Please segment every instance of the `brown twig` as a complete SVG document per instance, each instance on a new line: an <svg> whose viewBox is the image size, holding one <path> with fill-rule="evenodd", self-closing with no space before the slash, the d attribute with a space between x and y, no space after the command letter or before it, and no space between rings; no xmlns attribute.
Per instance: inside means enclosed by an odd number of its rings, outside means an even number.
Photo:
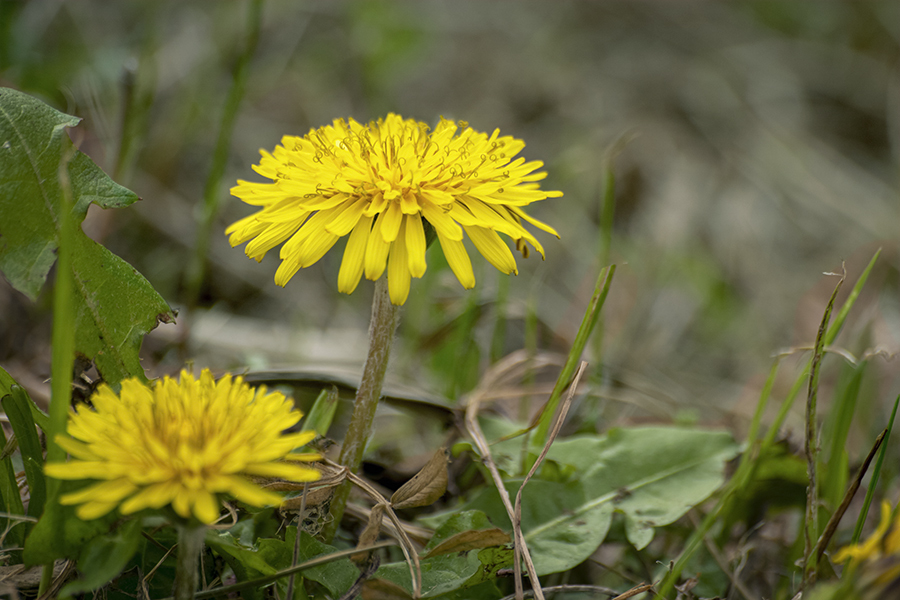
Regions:
<svg viewBox="0 0 900 600"><path fill-rule="evenodd" d="M859 488L870 464L886 436L889 430L885 429L877 438L872 448L857 473L852 483L848 488L842 501L829 520L822 534L818 540L813 552L817 562L821 559L839 523L846 511Z"/></svg>

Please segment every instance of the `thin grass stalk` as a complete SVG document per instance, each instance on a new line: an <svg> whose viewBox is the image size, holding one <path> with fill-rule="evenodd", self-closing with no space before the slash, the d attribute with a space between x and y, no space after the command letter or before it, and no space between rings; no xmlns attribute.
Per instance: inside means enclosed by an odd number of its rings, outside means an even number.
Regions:
<svg viewBox="0 0 900 600"><path fill-rule="evenodd" d="M222 179L225 172L232 134L240 105L245 94L250 67L250 62L258 42L261 26L262 0L252 0L248 4L247 26L245 47L236 64L230 90L225 104L211 166L204 189L204 198L201 217L198 226L194 249L186 273L185 301L188 307L193 307L197 302L205 275L206 260L213 223L219 209Z"/></svg>
<svg viewBox="0 0 900 600"><path fill-rule="evenodd" d="M53 316L51 362L51 400L49 410L49 431L45 431L48 461L59 462L65 460L65 451L56 443L56 437L65 432L71 395L71 383L75 349L74 330L72 324L75 320L73 299L74 287L73 262L73 247L75 235L75 225L72 214L74 204L68 166L77 151L70 145L68 149L61 157L58 174L61 189L59 235L56 275L53 296ZM58 503L60 481L52 478L47 483L47 495L45 510ZM53 562L44 566L39 587L39 595L44 593L53 581Z"/></svg>
<svg viewBox="0 0 900 600"><path fill-rule="evenodd" d="M606 299L617 265L609 265L600 272L593 295L565 364L557 380L554 388L541 414L533 439L533 444L537 447L542 447L546 441L552 422L563 393L570 383L579 364L581 356L593 330Z"/></svg>
<svg viewBox="0 0 900 600"><path fill-rule="evenodd" d="M889 444L891 432L900 402L900 394L896 400L886 429L887 433L880 449L865 496L864 503L856 524L851 544L855 545L859 543L866 518L876 489L883 463Z"/></svg>
<svg viewBox="0 0 900 600"><path fill-rule="evenodd" d="M369 348L360 385L357 392L353 413L350 424L341 448L339 463L354 474L359 468L370 437L376 410L380 397L394 336L399 320L400 308L392 304L389 295L387 277L383 276L375 283L371 320L369 331ZM330 509L331 521L322 533L327 543L334 537L343 515L351 489L349 480L341 484L335 492Z"/></svg>
<svg viewBox="0 0 900 600"><path fill-rule="evenodd" d="M814 354L811 361L806 410L806 426L805 449L808 476L807 501L804 534L804 560L803 589L814 582L817 569L818 561L814 553L814 541L819 535L818 523L819 501L818 489L819 485L817 471L819 453L817 427L817 398L820 369L824 354L825 339L831 315L837 295L843 284L846 274L844 270L831 296L820 324L816 339Z"/></svg>

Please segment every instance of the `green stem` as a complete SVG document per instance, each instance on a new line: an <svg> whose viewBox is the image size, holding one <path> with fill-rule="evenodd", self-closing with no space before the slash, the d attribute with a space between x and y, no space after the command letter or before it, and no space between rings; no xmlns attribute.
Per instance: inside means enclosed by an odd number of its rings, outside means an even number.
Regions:
<svg viewBox="0 0 900 600"><path fill-rule="evenodd" d="M73 297L74 282L72 253L75 234L75 224L71 213L74 204L68 166L75 154L75 148L70 146L62 154L58 174L61 189L58 255L53 301L53 322L51 348L51 400L49 410L49 431L46 431L47 462L62 462L65 458L65 451L56 443L56 436L65 433L70 403L75 341L73 324L75 320ZM59 480L50 478L47 482L47 495L45 510L58 502L59 490ZM52 581L53 565L52 561L43 567L42 577L39 587L39 594L45 593Z"/></svg>
<svg viewBox="0 0 900 600"><path fill-rule="evenodd" d="M399 320L399 307L391 303L388 290L387 278L383 276L376 281L369 332L369 349L360 385L356 396L354 410L349 427L342 445L339 462L351 472L356 472L361 464L364 453L370 437L376 410L380 397L394 336ZM338 528L344 512L351 489L350 481L346 481L336 489L330 511L332 519L323 533L325 540L330 542Z"/></svg>
<svg viewBox="0 0 900 600"><path fill-rule="evenodd" d="M206 525L187 524L177 525L178 533L178 544L174 596L175 600L194 600L198 579L197 565L200 554L203 548Z"/></svg>
<svg viewBox="0 0 900 600"><path fill-rule="evenodd" d="M246 41L245 47L235 67L232 84L225 106L210 170L204 190L203 210L197 233L193 254L187 267L185 300L188 307L193 307L198 300L205 273L206 259L213 222L219 208L221 182L224 175L229 152L230 142L239 107L246 90L250 67L250 61L258 42L261 24L262 0L253 0L248 6Z"/></svg>

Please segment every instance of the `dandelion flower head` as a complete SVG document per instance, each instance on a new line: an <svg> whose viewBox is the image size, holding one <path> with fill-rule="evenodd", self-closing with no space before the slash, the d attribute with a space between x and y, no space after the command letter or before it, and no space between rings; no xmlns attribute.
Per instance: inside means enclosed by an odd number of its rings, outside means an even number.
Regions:
<svg viewBox="0 0 900 600"><path fill-rule="evenodd" d="M247 476L272 477L301 482L319 479L318 471L292 462L317 460L319 455L291 452L309 442L316 433L283 433L298 422L303 414L294 409L293 402L278 392L269 392L263 387L253 389L239 377L224 376L217 382L209 370L204 370L198 379L183 370L179 381L167 377L150 387L135 378L122 381L120 394L103 384L92 397L93 410L85 406L70 415L67 436L58 436L58 443L74 458L68 462L46 464L45 473L57 479L91 479L97 482L60 498L63 504L79 505L76 514L84 520L98 518L118 507L122 514L170 506L182 518L189 519L192 515L205 524L215 521L220 514L219 495L226 495L256 507L281 503L281 496L252 483Z"/></svg>
<svg viewBox="0 0 900 600"><path fill-rule="evenodd" d="M230 193L261 210L235 223L226 229L232 247L247 242L246 255L259 260L279 243L282 262L275 275L276 284L283 286L301 269L317 262L341 237L348 236L338 277L338 291L350 294L363 276L375 281L387 270L389 292L393 304L404 304L409 292L411 277L421 277L426 271L426 223L432 227L450 267L465 289L475 285L473 269L463 241L463 232L489 262L505 274L517 273L516 261L500 233L509 237L526 258L529 244L543 256L542 244L523 225L523 221L558 237L555 229L524 213L523 206L545 199L562 196L562 192L541 190L538 182L546 177L540 162L515 157L525 146L523 141L494 132L490 135L474 131L465 124L442 119L433 131L424 123L392 114L364 126L350 118L310 131L305 137L285 136L272 153L261 149L262 159L254 169L272 183L256 183L240 180Z"/></svg>

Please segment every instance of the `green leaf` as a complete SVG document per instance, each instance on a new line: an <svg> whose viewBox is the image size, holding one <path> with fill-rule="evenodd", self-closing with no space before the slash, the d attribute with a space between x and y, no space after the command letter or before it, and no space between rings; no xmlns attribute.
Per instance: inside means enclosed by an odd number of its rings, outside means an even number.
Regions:
<svg viewBox="0 0 900 600"><path fill-rule="evenodd" d="M32 402L23 389L17 385L12 385L11 394L2 398L3 410L7 415L18 441L30 494L30 500L27 512L29 516L38 517L43 510L46 499L46 482L43 470L43 450L31 414L29 406Z"/></svg>
<svg viewBox="0 0 900 600"><path fill-rule="evenodd" d="M421 561L422 577L422 598L435 597L479 584L494 578L501 569L508 568L513 564L513 549L504 547L493 547L462 553L442 555ZM374 577L387 580L405 589L409 594L413 593L409 568L406 562L398 562L380 566Z"/></svg>
<svg viewBox="0 0 900 600"><path fill-rule="evenodd" d="M323 389L316 399L309 413L303 421L302 432L309 431L315 431L318 436L326 437L337 410L339 403L339 393L336 386L331 386L331 389Z"/></svg>
<svg viewBox="0 0 900 600"><path fill-rule="evenodd" d="M60 209L62 192L58 172L62 154L72 146L64 128L75 126L79 119L59 112L34 98L13 90L0 87L0 269L14 287L33 299L37 297L55 260L59 237ZM129 376L144 377L138 354L143 335L160 323L173 320L171 309L146 280L129 265L89 238L78 228L75 236L73 258L76 295L75 310L76 351L94 361L104 378L113 384ZM112 181L85 154L77 153L67 166L74 199L73 215L81 222L90 203L106 208L127 206L138 199L134 193Z"/></svg>
<svg viewBox="0 0 900 600"><path fill-rule="evenodd" d="M474 531L490 529L496 526L488 519L484 512L476 510L456 512L438 527L426 546L425 550L430 551L455 535L468 531Z"/></svg>
<svg viewBox="0 0 900 600"><path fill-rule="evenodd" d="M207 545L217 552L232 567L240 582L275 574L291 566L296 530L295 526L287 529L286 540L265 538L260 539L255 549L240 544L230 533L209 531L206 537ZM333 596L338 597L346 591L355 581L359 572L347 558L304 570L303 577L320 583L326 587ZM335 552L335 548L322 544L304 532L301 533L299 562ZM261 598L261 589L245 590L246 597ZM279 587L286 587L287 576L278 580Z"/></svg>
<svg viewBox="0 0 900 600"><path fill-rule="evenodd" d="M324 586L333 597L340 597L353 585L360 572L347 557L302 571L303 576ZM300 545L300 562L334 553L338 549L320 542L306 532L301 532ZM288 528L288 543L292 546L294 542L294 534L296 527Z"/></svg>
<svg viewBox="0 0 900 600"><path fill-rule="evenodd" d="M66 597L74 594L98 589L120 574L137 551L141 540L141 525L139 519L132 519L124 522L114 533L97 536L85 545L78 560L78 569L82 575L79 579L68 584L60 591L60 597Z"/></svg>
<svg viewBox="0 0 900 600"><path fill-rule="evenodd" d="M47 431L49 422L49 416L32 401L29 401L29 407L33 420L42 431ZM16 381L0 366L0 398L11 393L13 385L17 385Z"/></svg>
<svg viewBox="0 0 900 600"><path fill-rule="evenodd" d="M654 528L670 524L679 518L690 508L703 501L723 483L725 463L737 454L738 448L729 433L673 428L651 427L630 429L613 429L605 436L584 436L555 441L547 458L575 470L570 480L565 482L532 479L522 492L522 528L539 576L574 568L593 553L606 536L614 512L623 513L628 540L640 550L652 540ZM510 530L511 524L495 488L487 487L459 509L481 509L496 526ZM434 526L447 520L447 514L421 519L425 525ZM505 482L510 496L515 496L521 483L520 479Z"/></svg>
<svg viewBox="0 0 900 600"><path fill-rule="evenodd" d="M25 565L50 564L55 560L61 558L74 559L79 556L85 543L97 536L106 533L119 516L114 512L94 520L85 521L77 517L75 513L76 507L71 505L64 506L57 503L48 503L43 513L25 541L24 558ZM59 491L60 495L76 491L95 482L87 481L72 481L64 480L59 482L60 487Z"/></svg>
<svg viewBox="0 0 900 600"><path fill-rule="evenodd" d="M552 446L548 456L561 462L576 463L586 490L593 503L608 501L625 516L626 535L636 548L642 549L652 540L654 528L672 523L719 488L724 481L724 469L726 462L737 455L739 448L729 433L675 428L651 427L630 429L612 429L604 439L585 438L562 441ZM590 455L596 449L600 454Z"/></svg>
<svg viewBox="0 0 900 600"><path fill-rule="evenodd" d="M206 544L223 558L232 569L240 582L275 573L277 569L268 564L262 556L255 550L242 546L227 532L219 533L213 530L208 530L206 537ZM253 588L241 594L246 598L263 598L262 590Z"/></svg>

